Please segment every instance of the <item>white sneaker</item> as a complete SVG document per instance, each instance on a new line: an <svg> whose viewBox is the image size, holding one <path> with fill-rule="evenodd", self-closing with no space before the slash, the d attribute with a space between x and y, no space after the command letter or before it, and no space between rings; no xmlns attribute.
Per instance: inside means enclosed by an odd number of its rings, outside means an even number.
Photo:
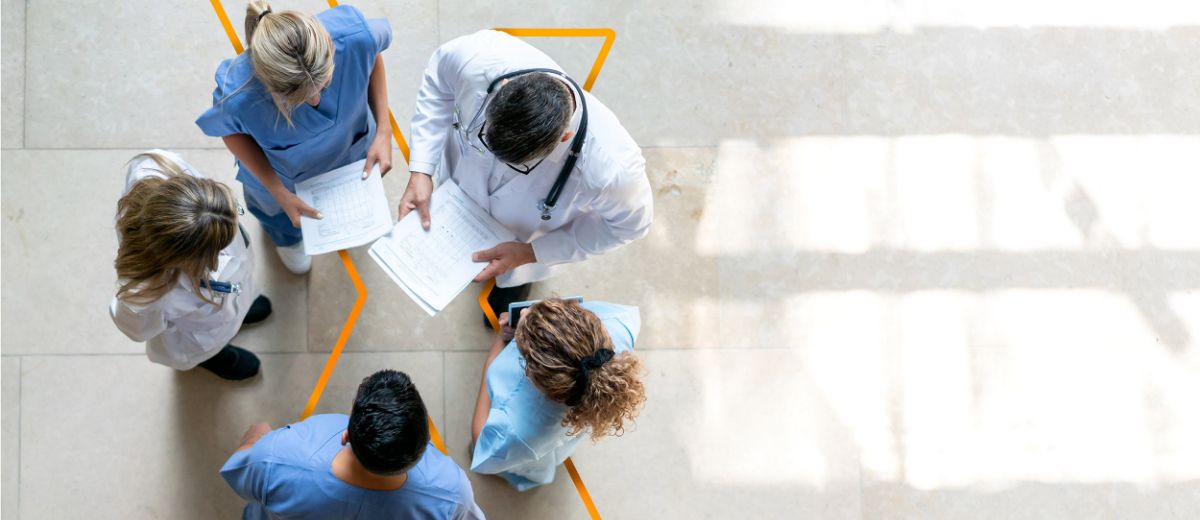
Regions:
<svg viewBox="0 0 1200 520"><path fill-rule="evenodd" d="M285 247L276 246L276 250L281 260L287 268L287 269L295 274L304 274L310 271L312 262L311 257L304 252L304 245L302 241L294 245Z"/></svg>

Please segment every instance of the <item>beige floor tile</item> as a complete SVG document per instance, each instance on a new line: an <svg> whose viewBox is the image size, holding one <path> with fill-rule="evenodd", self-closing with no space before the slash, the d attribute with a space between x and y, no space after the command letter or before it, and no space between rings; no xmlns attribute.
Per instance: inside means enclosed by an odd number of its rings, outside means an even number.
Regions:
<svg viewBox="0 0 1200 520"><path fill-rule="evenodd" d="M208 2L167 3L143 0L116 4L94 1L78 3L68 8L48 3L30 3L28 13L27 143L28 147L75 148L176 147L220 146L219 141L205 137L192 122L211 104L214 71L219 60L233 53Z"/></svg>
<svg viewBox="0 0 1200 520"><path fill-rule="evenodd" d="M2 503L0 503L0 516L5 520L19 519L20 446L21 402L21 367L22 359L18 357L0 357L0 366L2 381L2 404L0 404L2 428L2 469Z"/></svg>
<svg viewBox="0 0 1200 520"><path fill-rule="evenodd" d="M912 28L904 22L913 10L885 8L860 17L901 26L866 30L819 27L828 5L762 1L753 6L729 1L647 3L630 1L548 6L532 1L500 5L462 1L441 2L439 23L443 40L489 27L613 27L619 35L595 89L643 145L713 145L728 140L807 135L992 134L1042 135L1060 133L1193 133L1199 128L1193 119L1180 116L1197 112L1197 101L1170 88L1177 80L1172 72L1187 56L1175 43L1196 37L1188 31L1158 32L1085 27L928 27ZM1147 58L1129 66L1115 66L1111 58L1133 50ZM587 58L564 58L570 71L586 70ZM593 58L595 50L575 48Z"/></svg>
<svg viewBox="0 0 1200 520"><path fill-rule="evenodd" d="M123 184L123 164L133 154L121 151L56 152L10 150L4 154L3 225L3 341L5 354L48 353L82 353L143 352L142 346L130 341L113 326L106 311L115 289L115 277L112 264L117 244L112 225L113 212Z"/></svg>
<svg viewBox="0 0 1200 520"><path fill-rule="evenodd" d="M145 347L128 339L115 328L106 312L116 286L112 264L117 245L111 222L124 180L124 165L137 150L92 151L11 151L5 154L3 205L4 209L4 255L3 332L5 354L84 353L141 353ZM274 316L262 324L249 328L234 341L259 352L302 351L306 348L306 278L288 274L252 215L244 220L257 254L256 276L264 293L273 298ZM232 180L231 158L226 151L185 151L182 156L203 172L228 184L240 193L240 185ZM46 182L60 176L63 182Z"/></svg>
<svg viewBox="0 0 1200 520"><path fill-rule="evenodd" d="M489 518L509 519L587 518L587 513L565 469L560 466L553 483L522 493L515 490L499 477L469 473L478 503ZM471 421L479 385L482 363L487 356L484 352L455 352L446 354L446 402L447 418L443 433L451 456L464 468L470 468L469 450Z"/></svg>
<svg viewBox="0 0 1200 520"><path fill-rule="evenodd" d="M647 403L633 428L620 438L608 438L580 450L573 458L605 517L702 518L797 518L858 518L858 448L834 406L823 394L814 374L797 352L786 350L685 350L645 351L638 354L646 368Z"/></svg>
<svg viewBox="0 0 1200 520"><path fill-rule="evenodd" d="M2 148L20 148L24 146L25 65L25 2L21 0L4 0L0 5L3 26L2 77L3 102L0 111L2 110L0 140Z"/></svg>
<svg viewBox="0 0 1200 520"><path fill-rule="evenodd" d="M28 413L21 425L23 518L227 518L236 516L242 503L220 478L218 470L246 427L256 420L267 420L275 427L296 420L326 359L324 355L263 355L263 376L247 382L231 384L201 371L179 373L149 364L139 356L73 357L24 357L26 378L23 387ZM442 355L434 353L360 356L352 354L343 355L317 408L317 413L347 413L360 379L381 368L403 369L414 378L435 422L442 420ZM73 374L73 384L62 385L63 374Z"/></svg>
<svg viewBox="0 0 1200 520"><path fill-rule="evenodd" d="M944 519L971 518L984 519L1017 518L1028 519L1091 518L1101 520L1134 519L1177 519L1180 512L1193 512L1200 497L1200 486L1193 482L1158 485L1149 488L1125 483L1085 483L1064 485L1036 482L1022 482L998 487L927 490L921 490L890 483L866 483L863 490L864 519Z"/></svg>
<svg viewBox="0 0 1200 520"><path fill-rule="evenodd" d="M791 64L813 63L828 58L834 47L829 42L770 31L726 26L710 21L706 5L684 2L653 3L619 2L582 5L544 5L533 1L498 6L458 1L441 2L439 23L443 40L492 27L612 27L618 35L593 92L615 112L641 145L710 146L725 138L750 138L810 131L835 117L842 104L843 73L838 68L780 66L781 55ZM584 43L563 43L540 39L534 44L544 48L575 76L584 79L599 50L600 38ZM729 111L713 107L737 107ZM619 94L637 92L634 96Z"/></svg>
<svg viewBox="0 0 1200 520"><path fill-rule="evenodd" d="M175 5L144 1L111 6L105 4L79 5L70 10L35 3L29 12L29 146L58 148L193 147L221 148L220 140L204 136L193 122L211 103L214 70L220 61L235 53L209 3L192 2ZM387 17L393 24L393 45L384 55L389 77L389 102L406 136L416 91L428 56L436 46L436 12L433 3L412 0L400 3L382 2L355 3L370 17ZM222 3L240 40L244 40L243 28L245 2ZM126 30L131 20L165 20L186 20L190 31L179 31L160 24L147 24L139 31ZM289 2L277 8L316 13L328 8L326 1ZM97 38L104 38L105 43L86 53L63 51L89 45ZM81 11L96 12L98 16L80 17L70 15ZM190 49L185 59L179 59L177 49ZM5 115L9 113L10 96L5 94ZM131 81L126 72L137 71L137 81ZM9 75L7 37L5 75ZM5 140L7 145L10 123L5 122ZM81 102L62 103L64 97ZM13 125L22 121L18 111ZM395 162L404 163L397 152Z"/></svg>

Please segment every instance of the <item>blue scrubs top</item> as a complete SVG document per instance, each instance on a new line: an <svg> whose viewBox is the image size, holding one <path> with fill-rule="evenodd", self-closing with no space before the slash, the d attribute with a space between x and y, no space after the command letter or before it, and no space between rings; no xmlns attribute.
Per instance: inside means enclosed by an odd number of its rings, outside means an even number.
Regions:
<svg viewBox="0 0 1200 520"><path fill-rule="evenodd" d="M357 8L345 5L319 13L316 18L327 29L335 46L333 79L322 93L317 107L302 102L292 113L294 125L290 127L275 106L269 93L255 77L248 52L221 62L215 76L217 85L213 95L213 106L198 118L196 123L206 135L219 137L234 134L247 134L254 138L287 188L293 192L295 182L364 158L375 132L375 122L367 103L369 78L377 55L391 44L391 27L385 19L367 20ZM248 188L265 193L265 189L249 171L239 163L237 177Z"/></svg>
<svg viewBox="0 0 1200 520"><path fill-rule="evenodd" d="M343 414L313 415L306 420L269 432L249 449L236 452L220 470L221 475L238 495L249 502L243 512L243 520L275 518L298 519L484 519L483 514L475 503L471 486L466 474L448 457L429 444L419 462L409 470L407 482L398 490L382 491L359 488L342 481L333 475L331 465L335 455L342 449L341 438L350 418Z"/></svg>
<svg viewBox="0 0 1200 520"><path fill-rule="evenodd" d="M501 476L520 492L552 481L557 467L571 454L587 433L569 437L561 423L568 406L548 399L525 375L525 362L514 340L505 347L488 368L487 383L491 404L487 420L475 445L471 466L472 471ZM632 351L640 326L639 308L602 302L586 302L581 305L598 316L610 335L616 353Z"/></svg>

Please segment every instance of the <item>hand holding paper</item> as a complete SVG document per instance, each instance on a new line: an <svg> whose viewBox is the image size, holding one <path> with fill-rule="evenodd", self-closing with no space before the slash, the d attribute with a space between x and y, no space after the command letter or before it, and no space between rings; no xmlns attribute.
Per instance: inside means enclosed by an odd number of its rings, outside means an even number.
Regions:
<svg viewBox="0 0 1200 520"><path fill-rule="evenodd" d="M356 162L306 180L296 183L296 192L300 200L314 208L321 220L305 217L299 219L307 255L315 255L364 245L388 232L391 227L391 218L380 174L362 179L365 160Z"/></svg>
<svg viewBox="0 0 1200 520"><path fill-rule="evenodd" d="M375 242L369 253L391 278L432 317L442 310L487 266L487 262L472 260L473 253L515 240L515 235L501 225L452 182L448 180L434 191L430 200L432 222L429 231L423 230L420 213L410 212L396 224L391 233Z"/></svg>

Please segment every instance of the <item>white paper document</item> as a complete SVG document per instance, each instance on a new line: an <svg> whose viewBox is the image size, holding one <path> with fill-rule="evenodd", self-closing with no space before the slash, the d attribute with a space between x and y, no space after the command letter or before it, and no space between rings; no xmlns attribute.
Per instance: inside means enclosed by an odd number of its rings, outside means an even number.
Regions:
<svg viewBox="0 0 1200 520"><path fill-rule="evenodd" d="M361 246L387 233L391 229L392 221L378 166L367 179L361 179L365 159L345 166L296 183L297 196L322 214L323 219L301 218L301 228L306 255L316 255Z"/></svg>
<svg viewBox="0 0 1200 520"><path fill-rule="evenodd" d="M493 247L502 242L515 240L515 235L501 225L461 190L453 181L448 180L436 189L431 198L430 231L422 229L418 212L413 211L395 225L391 233L376 241L368 253L392 279L423 309L432 316L444 309L483 269L488 263L471 261L472 253Z"/></svg>

